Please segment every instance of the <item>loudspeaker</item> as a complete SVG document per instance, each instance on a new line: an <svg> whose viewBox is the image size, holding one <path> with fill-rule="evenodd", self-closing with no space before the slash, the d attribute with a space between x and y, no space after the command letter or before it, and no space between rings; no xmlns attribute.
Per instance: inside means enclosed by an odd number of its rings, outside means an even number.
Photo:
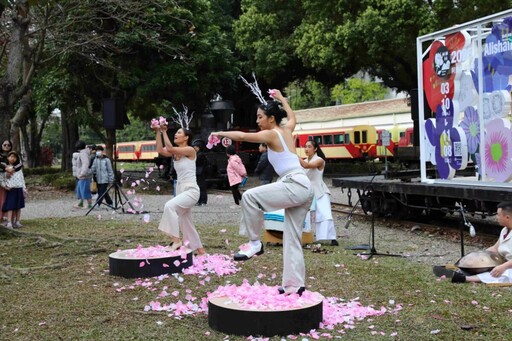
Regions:
<svg viewBox="0 0 512 341"><path fill-rule="evenodd" d="M123 129L125 125L127 125L130 123L127 116L125 111L124 106L123 100L119 99L104 99L103 106L103 127L110 130Z"/></svg>
<svg viewBox="0 0 512 341"><path fill-rule="evenodd" d="M411 118L413 121L417 121L419 119L419 115L418 96L418 89L416 88L410 90L410 94L411 102L410 100L411 106Z"/></svg>
<svg viewBox="0 0 512 341"><path fill-rule="evenodd" d="M419 119L419 107L418 94L418 90L416 87L415 89L411 89L410 93L411 99L411 118L414 122L415 121ZM435 116L429 106L427 100L426 96L424 94L424 119L432 118L436 117Z"/></svg>

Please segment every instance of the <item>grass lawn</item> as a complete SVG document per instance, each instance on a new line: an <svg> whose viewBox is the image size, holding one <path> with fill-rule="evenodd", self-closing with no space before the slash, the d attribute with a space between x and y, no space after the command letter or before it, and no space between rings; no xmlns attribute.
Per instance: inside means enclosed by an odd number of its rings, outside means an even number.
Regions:
<svg viewBox="0 0 512 341"><path fill-rule="evenodd" d="M113 277L108 274L108 254L119 249L135 248L139 244L147 246L163 243L165 239L157 229L157 222L144 223L127 221L97 220L92 217L27 220L23 229L14 231L0 230L0 340L245 340L246 337L224 335L209 328L206 314L176 318L168 316L168 312L145 311L144 307L156 299L161 291L178 292L178 296L170 295L159 300L163 303L175 303L179 300L186 301L187 290L199 300L220 285L239 284L246 278L252 283L257 280L268 285L280 285L282 271L282 247L268 246L264 255L239 265L240 269L238 273L221 277L213 275L202 285L206 277L182 275L183 282L172 276L159 282L153 278L145 282L146 286L135 284L136 280ZM365 306L397 308L401 304L401 311L357 321L351 330L340 324L332 330L321 330L321 339L336 338L355 340L379 339L416 340L507 340L512 334L512 301L510 288L488 287L482 284L452 284L445 280L437 281L432 274L430 266L414 263L404 258L380 257L364 260L345 249L342 241L340 247L324 246L328 253L315 253L305 248L305 255L309 290L317 291L326 297L335 297L351 300L357 298ZM197 226L209 253L230 254L239 244L246 241L238 235L237 226ZM313 340L311 336L298 336L297 340ZM270 340L282 340L280 336Z"/></svg>

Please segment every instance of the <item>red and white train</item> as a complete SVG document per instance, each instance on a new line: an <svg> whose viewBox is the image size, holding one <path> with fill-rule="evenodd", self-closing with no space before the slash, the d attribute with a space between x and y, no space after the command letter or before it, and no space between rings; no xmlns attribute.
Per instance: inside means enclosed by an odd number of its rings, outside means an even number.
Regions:
<svg viewBox="0 0 512 341"><path fill-rule="evenodd" d="M391 158L395 156L395 151L398 146L407 146L411 144L413 139L413 128L411 127L397 125L387 129L379 129L370 125L358 125L360 126L349 127L314 130L310 130L295 132L297 154L302 157L306 157L304 147L305 143L309 140L314 140L319 144L328 160L338 161L343 160L362 160L389 157ZM389 132L389 143L383 143L383 135L384 131Z"/></svg>
<svg viewBox="0 0 512 341"><path fill-rule="evenodd" d="M321 147L328 160L338 161L345 160L363 160L390 157L394 157L397 146L407 146L412 145L413 137L413 122L411 118L411 109L405 99L386 100L301 110L297 110L296 114L298 123L295 130L297 152L301 157L305 157L304 146L308 140L315 140ZM385 130L388 134L390 140L382 138Z"/></svg>
<svg viewBox="0 0 512 341"><path fill-rule="evenodd" d="M158 153L156 151L156 143L153 139L148 141L140 141L124 142L120 142L116 144L116 159L122 161L153 161L155 157L158 157Z"/></svg>

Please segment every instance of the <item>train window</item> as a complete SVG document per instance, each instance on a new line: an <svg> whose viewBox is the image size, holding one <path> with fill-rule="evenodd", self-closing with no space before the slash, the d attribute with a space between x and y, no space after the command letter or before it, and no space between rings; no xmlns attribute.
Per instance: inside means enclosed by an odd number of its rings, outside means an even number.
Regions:
<svg viewBox="0 0 512 341"><path fill-rule="evenodd" d="M362 131L362 143L367 143L367 131Z"/></svg>
<svg viewBox="0 0 512 341"><path fill-rule="evenodd" d="M324 135L323 138L323 144L326 145L332 145L333 143L333 136L331 135Z"/></svg>
<svg viewBox="0 0 512 341"><path fill-rule="evenodd" d="M344 144L344 134L335 134L334 137L334 144Z"/></svg>
<svg viewBox="0 0 512 341"><path fill-rule="evenodd" d="M145 152L149 152L156 151L156 144L152 145L143 145L142 147L142 151Z"/></svg>
<svg viewBox="0 0 512 341"><path fill-rule="evenodd" d="M361 143L361 132L359 131L354 131L354 143L357 144Z"/></svg>
<svg viewBox="0 0 512 341"><path fill-rule="evenodd" d="M401 138L405 136L405 131L401 132L400 133L399 135L400 137Z"/></svg>
<svg viewBox="0 0 512 341"><path fill-rule="evenodd" d="M119 149L120 152L134 152L134 147L133 145L131 146L120 146Z"/></svg>
<svg viewBox="0 0 512 341"><path fill-rule="evenodd" d="M313 139L317 144L321 145L322 143L322 136L314 136Z"/></svg>
<svg viewBox="0 0 512 341"><path fill-rule="evenodd" d="M344 137L344 140L345 144L350 144L350 134L348 133L346 133Z"/></svg>

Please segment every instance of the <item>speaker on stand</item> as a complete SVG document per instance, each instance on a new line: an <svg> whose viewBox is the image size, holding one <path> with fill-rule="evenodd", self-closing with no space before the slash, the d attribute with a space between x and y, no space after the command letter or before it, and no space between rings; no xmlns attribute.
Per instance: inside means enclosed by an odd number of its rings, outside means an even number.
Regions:
<svg viewBox="0 0 512 341"><path fill-rule="evenodd" d="M116 129L124 129L124 127L130 123L125 110L123 100L119 99L104 99L103 104L103 127L106 129L111 131L113 143L113 158L112 163L114 175L114 181L101 196L96 201L94 205L87 211L86 216L98 205L98 201L104 197L113 187L114 191L114 198L112 206L105 203L102 204L110 207L114 210L121 208L123 213L126 213L124 207L126 203L130 206L132 213L137 213L130 201L122 190L119 176L117 170L116 139Z"/></svg>

